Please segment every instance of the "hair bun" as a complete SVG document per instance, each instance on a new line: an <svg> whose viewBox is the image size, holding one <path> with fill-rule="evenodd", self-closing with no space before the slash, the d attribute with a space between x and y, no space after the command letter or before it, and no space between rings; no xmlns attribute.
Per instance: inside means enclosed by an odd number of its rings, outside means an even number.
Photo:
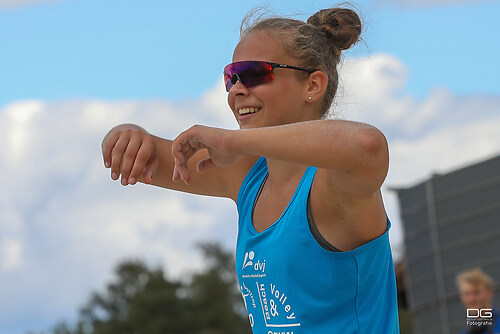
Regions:
<svg viewBox="0 0 500 334"><path fill-rule="evenodd" d="M317 27L329 38L331 39L334 46L339 49L342 50L348 49L357 42L361 33L361 22L359 16L353 10L345 8L333 8L329 9L322 9L309 18L306 22Z"/></svg>

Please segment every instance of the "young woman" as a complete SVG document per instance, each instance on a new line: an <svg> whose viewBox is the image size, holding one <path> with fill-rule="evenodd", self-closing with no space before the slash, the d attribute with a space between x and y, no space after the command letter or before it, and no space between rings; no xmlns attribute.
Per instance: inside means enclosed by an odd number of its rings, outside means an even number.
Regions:
<svg viewBox="0 0 500 334"><path fill-rule="evenodd" d="M124 124L113 128L104 138L102 147L105 166L111 169L112 179L117 180L120 174L123 186L140 182L191 193L231 198L237 205L239 217L236 263L239 284L254 333L399 333L395 277L388 235L391 224L386 214L380 190L388 171L388 149L385 137L378 129L368 124L325 118L337 90L338 78L337 67L342 51L352 46L358 39L361 32L361 21L354 11L344 8L320 10L305 22L286 18L262 18L241 30L241 38L233 53L233 62L225 67L224 73L229 105L239 125L239 131L196 125L185 131L172 141L154 136L136 125Z"/></svg>

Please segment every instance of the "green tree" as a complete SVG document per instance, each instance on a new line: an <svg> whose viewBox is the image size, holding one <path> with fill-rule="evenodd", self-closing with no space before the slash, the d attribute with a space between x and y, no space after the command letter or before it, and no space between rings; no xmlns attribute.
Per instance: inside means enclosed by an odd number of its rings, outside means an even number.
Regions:
<svg viewBox="0 0 500 334"><path fill-rule="evenodd" d="M237 283L233 256L216 243L202 243L198 245L203 253L207 267L201 272L192 275L187 283L167 279L161 268L150 269L140 260L126 260L118 264L115 269L115 278L107 286L105 291L92 293L87 304L80 309L80 317L73 328L65 322L60 322L49 332L53 334L200 334L251 333L246 312Z"/></svg>
<svg viewBox="0 0 500 334"><path fill-rule="evenodd" d="M207 263L207 267L205 271L201 273L193 275L191 283L189 287L190 295L190 299L199 331L206 330L202 333L250 333L248 320L236 278L234 258L231 254L226 252L217 244L200 244L199 246L202 250Z"/></svg>

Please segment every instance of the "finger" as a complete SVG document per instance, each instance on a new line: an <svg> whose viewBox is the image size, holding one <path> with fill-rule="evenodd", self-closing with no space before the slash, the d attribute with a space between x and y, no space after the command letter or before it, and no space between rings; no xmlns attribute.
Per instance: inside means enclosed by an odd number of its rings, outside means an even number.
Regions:
<svg viewBox="0 0 500 334"><path fill-rule="evenodd" d="M182 142L180 144L178 150L175 155L178 157L178 162L181 164L186 163L190 156L190 153L193 153L194 149L193 148L190 144L187 138Z"/></svg>
<svg viewBox="0 0 500 334"><path fill-rule="evenodd" d="M152 182L152 179L158 170L159 162L157 154L153 154L149 161L147 163L143 173L143 178L144 182L148 184Z"/></svg>
<svg viewBox="0 0 500 334"><path fill-rule="evenodd" d="M177 169L178 161L176 157L175 159L175 164L174 164L172 180L175 182L180 178L180 175Z"/></svg>
<svg viewBox="0 0 500 334"><path fill-rule="evenodd" d="M175 183L179 178L187 184L191 181L190 175L188 169L183 165L179 163L179 160L175 159L175 162L172 179Z"/></svg>
<svg viewBox="0 0 500 334"><path fill-rule="evenodd" d="M190 178L189 172L187 168L184 164L178 164L176 167L177 172L182 180L183 181L187 184L189 182Z"/></svg>
<svg viewBox="0 0 500 334"><path fill-rule="evenodd" d="M173 144L172 148L172 152L174 156L178 159L179 163L183 164L199 149L203 148L200 143L194 140L187 137L182 140L183 141L178 141L178 144Z"/></svg>
<svg viewBox="0 0 500 334"><path fill-rule="evenodd" d="M188 174L188 176L182 176L179 168L178 167L174 167L173 178L171 179L175 182L180 179L186 184L187 184L190 182L190 178ZM185 173L182 174L185 175Z"/></svg>
<svg viewBox="0 0 500 334"><path fill-rule="evenodd" d="M144 139L141 143L134 160L131 169L130 173L127 180L129 184L135 184L144 170L148 162L156 157L156 154L154 154L154 145L153 141L148 139Z"/></svg>
<svg viewBox="0 0 500 334"><path fill-rule="evenodd" d="M186 167L185 170L185 177L184 181L186 184L190 184L191 182L191 175L188 169Z"/></svg>
<svg viewBox="0 0 500 334"><path fill-rule="evenodd" d="M185 143L181 143L177 151L173 151L176 163L175 162L176 168L180 176L183 181L190 179L189 175L188 166L188 160L195 154L197 150L191 146L187 139Z"/></svg>
<svg viewBox="0 0 500 334"><path fill-rule="evenodd" d="M125 151L129 142L130 138L121 136L117 141L112 150L111 155L111 176L113 180L117 180L119 176L122 160L123 154Z"/></svg>
<svg viewBox="0 0 500 334"><path fill-rule="evenodd" d="M122 163L120 171L122 176L122 185L126 185L129 184L129 180L131 171L135 163L137 156L138 152L140 149L142 144L142 140L132 137L129 142L125 151L122 159ZM141 170L144 168L142 166ZM145 166L145 161L144 164Z"/></svg>
<svg viewBox="0 0 500 334"><path fill-rule="evenodd" d="M180 151L183 144L187 143L188 139L192 137L192 138L196 137L197 132L197 126L192 126L192 127L184 131L177 136L173 141L172 150L172 152L175 156L175 152L176 152Z"/></svg>
<svg viewBox="0 0 500 334"><path fill-rule="evenodd" d="M174 157L175 163L175 165L181 164L179 163L184 160L184 156L183 153L180 152L181 148L181 144L179 144L178 149L173 150L175 149L173 147L172 152L172 153Z"/></svg>
<svg viewBox="0 0 500 334"><path fill-rule="evenodd" d="M143 174L143 178L144 182L148 184L152 182L152 179L156 173L159 163L157 158L155 158L150 161L149 161L144 170Z"/></svg>
<svg viewBox="0 0 500 334"><path fill-rule="evenodd" d="M201 173L217 167L211 158L207 158L198 162L197 167L197 171Z"/></svg>
<svg viewBox="0 0 500 334"><path fill-rule="evenodd" d="M111 166L111 159L112 161L111 154L113 148L120 137L118 132L113 133L107 140L106 137L104 142L103 140L102 147L102 151L104 164L107 169Z"/></svg>
<svg viewBox="0 0 500 334"><path fill-rule="evenodd" d="M178 172L176 167L174 167L172 180L175 182L179 180L180 176L180 174Z"/></svg>
<svg viewBox="0 0 500 334"><path fill-rule="evenodd" d="M173 141L172 146L172 153L175 158L180 159L182 158L180 153L182 149L182 145L187 141L183 139L182 140L181 135L180 135Z"/></svg>
<svg viewBox="0 0 500 334"><path fill-rule="evenodd" d="M195 137L189 137L188 140L189 143L191 147L192 147L196 150L198 150L202 149L206 147L206 145L205 145L201 142L200 141L197 136L193 136Z"/></svg>

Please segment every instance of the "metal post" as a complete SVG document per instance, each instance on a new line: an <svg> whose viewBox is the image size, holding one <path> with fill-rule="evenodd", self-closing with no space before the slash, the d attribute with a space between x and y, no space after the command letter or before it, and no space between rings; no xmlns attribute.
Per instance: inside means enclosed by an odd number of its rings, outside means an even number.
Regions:
<svg viewBox="0 0 500 334"><path fill-rule="evenodd" d="M439 232L437 222L436 204L434 194L433 179L432 177L425 182L426 198L427 202L432 245L434 250L434 262L436 274L436 280L441 320L443 330L442 334L450 334L449 321L444 285L444 280L442 263L441 252L439 241Z"/></svg>

